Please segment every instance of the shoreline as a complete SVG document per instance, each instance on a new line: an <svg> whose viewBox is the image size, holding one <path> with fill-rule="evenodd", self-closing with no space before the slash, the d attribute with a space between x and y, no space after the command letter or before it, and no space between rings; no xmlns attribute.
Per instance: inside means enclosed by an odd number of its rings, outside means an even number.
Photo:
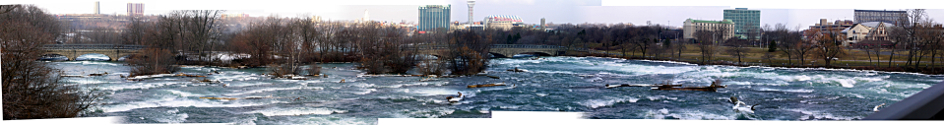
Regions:
<svg viewBox="0 0 944 125"><path fill-rule="evenodd" d="M835 71L851 71L870 72L893 73L906 74L919 75L940 76L944 76L944 68L933 68L939 70L933 71L922 70L918 71L907 71L910 70L915 70L910 67L851 67L833 66L829 67L819 66L791 66L769 65L742 65L726 63L721 61L715 61L714 63L708 62L707 64L703 64L698 62L677 60L675 59L660 59L638 58L629 57L629 58L614 57L610 56L586 55L581 56L569 56L572 57L590 57L607 58L620 59L631 60L644 61L655 62L672 63L688 65L721 65L725 66L748 67L767 67L771 68L794 69L812 70Z"/></svg>
<svg viewBox="0 0 944 125"><path fill-rule="evenodd" d="M709 62L704 64L697 61L686 61L675 59L656 59L646 58L630 57L626 58L610 56L603 56L593 54L589 55L567 55L562 57L589 57L606 58L630 60L667 63L671 63L685 65L717 65L741 67L780 68L785 69L808 70L837 71L848 71L871 72L892 73L905 74L939 76L944 76L944 67L935 67L933 72L928 69L924 69L916 71L911 67L903 67L899 66L893 67L867 67L859 66L855 67L835 66L828 67L820 66L794 66L772 65L745 65L733 64L722 61ZM241 69L243 68L235 67L220 66L211 64L205 65L194 65L192 64L188 65L177 65L181 67L205 67L207 66L217 68L230 68ZM357 62L311 62L318 64L351 64ZM245 68L265 68L265 66L261 66L259 67L242 67ZM55 62L73 62L71 61L52 61Z"/></svg>

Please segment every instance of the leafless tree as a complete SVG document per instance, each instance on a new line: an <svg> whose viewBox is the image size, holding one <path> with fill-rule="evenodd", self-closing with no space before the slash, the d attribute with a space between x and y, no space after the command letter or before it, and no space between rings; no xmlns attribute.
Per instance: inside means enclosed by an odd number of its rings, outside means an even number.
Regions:
<svg viewBox="0 0 944 125"><path fill-rule="evenodd" d="M944 34L944 31L942 31L941 24L935 22L931 19L925 19L918 23L917 23L915 35L918 38L913 38L921 45L918 58L914 68L918 68L918 67L924 56L930 55L931 63L932 67L934 65L938 52L942 46L941 44L942 34Z"/></svg>
<svg viewBox="0 0 944 125"><path fill-rule="evenodd" d="M842 56L846 54L845 50L841 46L841 38L838 38L838 35L832 32L822 33L815 33L814 31L813 35L815 35L813 40L815 41L815 48L813 51L814 55L824 61L826 67L830 67L830 64L833 59L837 59Z"/></svg>
<svg viewBox="0 0 944 125"><path fill-rule="evenodd" d="M121 37L123 42L120 44L125 44L144 45L145 38L147 30L153 28L151 24L149 22L145 22L142 18L142 17L135 16L131 16L130 18L129 16L128 24L125 25L125 27L121 33Z"/></svg>
<svg viewBox="0 0 944 125"><path fill-rule="evenodd" d="M893 41L894 41L889 49L890 55L889 53L888 67L892 67L891 62L893 61L895 54L896 51L901 49L904 48L910 48L912 47L910 42L908 42L912 39L909 36L908 29L901 26L897 26L899 27L890 27L885 29L888 33L889 38Z"/></svg>
<svg viewBox="0 0 944 125"><path fill-rule="evenodd" d="M327 61L330 58L326 57L330 55L326 54L331 50L332 42L335 38L334 37L338 28L338 25L331 25L333 24L329 22L327 23L320 23L318 24L318 28L321 32L320 31L317 35L317 42L318 56L319 61L323 63Z"/></svg>
<svg viewBox="0 0 944 125"><path fill-rule="evenodd" d="M61 82L59 76L61 72L42 62L35 61L36 58L41 56L45 51L41 46L53 43L59 35L60 26L53 16L47 14L41 9L32 5L0 5L0 52L2 56L3 120L20 119L57 118L75 117L83 114L90 108L96 106L101 93L94 91L84 91L77 86Z"/></svg>
<svg viewBox="0 0 944 125"><path fill-rule="evenodd" d="M775 41L771 39L771 34L774 32L770 32L774 30L769 24L764 24L762 28L758 29L759 34L758 34L761 38L761 46L765 47L769 47L771 42L771 41Z"/></svg>
<svg viewBox="0 0 944 125"><path fill-rule="evenodd" d="M867 47L861 50L864 51L867 53L867 56L869 60L869 65L873 65L872 57L871 55L872 51L870 47ZM878 53L874 53L877 55L878 55Z"/></svg>
<svg viewBox="0 0 944 125"><path fill-rule="evenodd" d="M677 44L674 44L673 48L677 51L676 54L678 54L676 58L681 59L681 55L683 52L683 50L687 49L686 43L687 44L689 44L690 43L681 39L677 39L675 40Z"/></svg>
<svg viewBox="0 0 944 125"><path fill-rule="evenodd" d="M195 52L199 54L199 61L209 61L206 51L215 43L219 43L218 38L221 34L221 30L219 28L221 24L219 18L224 11L220 10L177 10L171 12L169 15L170 18L175 18L173 22L177 28L179 41L177 45L181 45L183 51Z"/></svg>
<svg viewBox="0 0 944 125"><path fill-rule="evenodd" d="M242 32L237 33L234 37L232 43L235 48L237 53L245 53L250 55L250 58L242 60L237 62L247 66L253 67L258 66L262 66L273 63L273 59L272 57L274 48L272 40L274 39L275 34L271 30L273 26L270 25L276 25L278 23L264 22L255 24L248 29Z"/></svg>
<svg viewBox="0 0 944 125"><path fill-rule="evenodd" d="M290 28L295 28L293 29L299 39L301 52L302 53L300 59L306 62L311 62L316 60L315 52L317 46L319 45L317 41L319 39L321 32L316 26L310 17L300 18L294 19Z"/></svg>
<svg viewBox="0 0 944 125"><path fill-rule="evenodd" d="M773 52L764 52L764 54L761 58L765 60L767 64L773 64L771 60L776 57L775 56L775 55L771 53Z"/></svg>
<svg viewBox="0 0 944 125"><path fill-rule="evenodd" d="M806 59L808 55L812 54L812 50L816 49L817 47L816 45L811 42L813 41L804 41L800 40L802 41L793 42L793 49L788 49L791 50L792 50L793 55L799 60L799 64L801 64L805 63L805 59Z"/></svg>
<svg viewBox="0 0 944 125"><path fill-rule="evenodd" d="M129 67L131 68L129 76L149 75L158 74L166 74L175 72L181 69L173 64L175 64L174 55L170 50L161 48L149 48L141 51L145 54L135 55L131 56L128 62Z"/></svg>
<svg viewBox="0 0 944 125"><path fill-rule="evenodd" d="M731 39L724 43L728 46L727 50L725 50L726 54L736 57L738 60L738 64L741 64L741 58L747 55L749 50L747 47L750 43L748 40L735 39Z"/></svg>
<svg viewBox="0 0 944 125"><path fill-rule="evenodd" d="M451 69L453 75L473 75L478 73L484 71L488 63L488 52L494 39L497 36L485 35L481 35L475 31L455 31L449 34L448 52L442 57L450 63L449 69Z"/></svg>
<svg viewBox="0 0 944 125"><path fill-rule="evenodd" d="M768 33L772 39L777 41L776 45L777 45L778 50L782 52L782 56L788 57L788 63L792 65L795 64L802 64L805 60L806 56L809 55L811 50L816 48L812 43L808 41L804 41L802 37L804 35L798 30L792 30L787 29L785 25L781 24L776 24L774 29ZM794 59L799 61L799 63L793 63Z"/></svg>
<svg viewBox="0 0 944 125"><path fill-rule="evenodd" d="M901 39L905 41L899 41L906 43L909 52L908 57L906 64L912 64L916 67L921 62L915 62L913 63L912 59L917 55L919 55L919 45L922 43L919 43L919 39L917 35L921 27L918 23L928 16L925 13L924 9L913 9L909 10L908 21L914 24L907 24L902 27L906 30L902 30L904 33L904 35L900 35L907 38Z"/></svg>
<svg viewBox="0 0 944 125"><path fill-rule="evenodd" d="M758 39L760 36L761 35L760 27L756 27L754 26L755 24L751 22L747 22L749 23L743 23L746 24L742 26L746 31L745 36L746 36L749 43L745 43L747 44L750 44L752 46L756 46L761 45L757 42L759 41Z"/></svg>
<svg viewBox="0 0 944 125"><path fill-rule="evenodd" d="M697 46L701 55L701 63L705 64L707 60L710 63L711 58L714 56L717 46L714 41L709 41L712 40L716 31L704 30L697 30L699 31L695 31L694 35L698 41Z"/></svg>
<svg viewBox="0 0 944 125"><path fill-rule="evenodd" d="M876 62L875 66L878 67L880 65L881 57L880 55L882 47L880 43L879 46L875 46L870 48L874 54L876 58Z"/></svg>
<svg viewBox="0 0 944 125"><path fill-rule="evenodd" d="M146 39L141 39L146 41L144 45L151 47L158 48L164 48L169 49L172 51L177 52L182 49L182 39L180 35L181 30L179 28L180 20L174 17L174 12L169 15L163 15L159 17L157 22L155 22L155 27L151 29L145 29L145 34ZM127 27L130 28L143 28L141 27Z"/></svg>
<svg viewBox="0 0 944 125"><path fill-rule="evenodd" d="M404 37L405 35L402 31L396 28L388 27L383 27L376 23L369 23L360 29L362 38L364 38L355 46L360 46L360 52L363 58L358 62L372 74L389 73L404 73L415 65L416 60L414 49L410 47L402 47L407 43Z"/></svg>
<svg viewBox="0 0 944 125"><path fill-rule="evenodd" d="M121 39L119 35L121 35L115 29L111 29L106 27L97 27L90 30L93 31L85 35L93 40L88 43L97 44L121 44L120 39Z"/></svg>
<svg viewBox="0 0 944 125"><path fill-rule="evenodd" d="M937 56L938 55L942 52L942 48L944 48L944 35L944 25L943 25L939 23L934 23L930 25L928 25L926 33L923 33L923 35L924 39L928 40L930 44L928 45L931 54L932 54L930 58L931 60L931 66L932 72L936 71L936 68L934 67ZM930 21L928 22L932 22L934 21Z"/></svg>

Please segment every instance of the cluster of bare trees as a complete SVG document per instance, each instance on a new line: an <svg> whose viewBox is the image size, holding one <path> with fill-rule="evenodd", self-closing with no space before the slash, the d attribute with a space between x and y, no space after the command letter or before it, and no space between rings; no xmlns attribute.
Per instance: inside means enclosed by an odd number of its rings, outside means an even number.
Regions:
<svg viewBox="0 0 944 125"><path fill-rule="evenodd" d="M440 58L444 58L447 63L452 75L473 75L481 72L485 70L490 58L488 52L491 46L499 36L487 33L480 33L477 31L462 30L460 31L455 31L449 34L448 35L448 44L447 52Z"/></svg>
<svg viewBox="0 0 944 125"><path fill-rule="evenodd" d="M361 58L359 62L362 68L366 69L370 74L393 73L405 73L409 70L412 69L418 60L416 54L419 48L401 47L402 46L409 45L409 43L423 43L415 40L417 39L406 38L406 33L402 29L391 27L383 27L375 23L368 23L353 32L358 32L359 37L355 38L358 43Z"/></svg>
<svg viewBox="0 0 944 125"><path fill-rule="evenodd" d="M670 55L681 51L685 47L680 44L671 44L679 41L667 41L670 39L678 39L682 34L680 30L671 30L666 27L656 26L635 26L623 24L607 25L577 24L560 24L552 26L555 30L551 31L546 31L519 27L515 27L509 30L485 30L483 35L488 36L493 36L497 39L491 40L495 43L506 44L533 44L556 45L566 46L574 48L582 48L606 51L622 52L645 53L638 56L657 56ZM626 55L626 57L633 56L638 55Z"/></svg>
<svg viewBox="0 0 944 125"><path fill-rule="evenodd" d="M147 55L137 55L133 57L127 61L131 69L129 76L134 76L156 74L166 74L175 72L179 71L179 67L173 65L171 64L175 64L175 60L174 55L171 51L167 49L153 48L148 48L141 51Z"/></svg>
<svg viewBox="0 0 944 125"><path fill-rule="evenodd" d="M629 55L623 55L624 58L638 58L634 53L641 53L641 58L657 58L661 56L670 57L674 55L680 56L681 51L685 48L678 40L678 36L682 33L677 30L670 30L666 27L656 26L635 26L618 24L607 26L596 26L582 27L570 25L559 26L557 30L551 33L553 35L561 35L560 45L567 46L573 48L583 48L606 51L607 54L611 51L616 51L620 53L624 53Z"/></svg>
<svg viewBox="0 0 944 125"><path fill-rule="evenodd" d="M724 43L727 39L726 35L729 27L723 26L717 26L709 28L696 30L693 34L697 41L695 42L698 50L701 54L700 62L703 63L710 62L715 55L719 50L719 46ZM713 30L706 30L711 29Z"/></svg>
<svg viewBox="0 0 944 125"><path fill-rule="evenodd" d="M941 24L935 22L927 16L926 12L922 9L909 10L909 22L913 22L913 24L895 27L888 31L889 33L889 38L895 40L897 47L908 51L906 65L910 66L914 69L921 69L922 66L928 67L934 64L940 54L944 54L942 48L944 45L944 28ZM931 64L920 65L923 59L930 59Z"/></svg>
<svg viewBox="0 0 944 125"><path fill-rule="evenodd" d="M114 21L114 19L88 20L75 21L75 22L65 19L60 20L62 25L63 33L58 42L62 44L114 44L137 45L142 45L145 37L143 35L147 29L153 27L152 22L147 22L152 16L106 16L102 15L98 18L114 18L128 21ZM101 25L91 25L93 24L103 24Z"/></svg>
<svg viewBox="0 0 944 125"><path fill-rule="evenodd" d="M268 66L273 75L278 76L292 74L300 74L303 69L299 67L306 63L327 62L358 62L358 68L366 71L370 74L405 73L419 65L418 72L429 75L442 75L448 70L455 75L466 75L478 73L484 70L489 58L487 51L497 35L486 35L480 31L456 31L449 33L418 34L410 37L405 29L373 22L352 24L348 24L337 22L314 22L307 18L279 18L271 17L262 22L255 23L246 30L236 33L228 45L232 46L234 52L249 54L249 58L245 58L234 62L249 66ZM420 50L436 51L441 50L448 50L441 53L433 53L440 55L438 59L430 61L417 55ZM432 48L435 46L443 46L448 48ZM309 72L316 72L309 67Z"/></svg>
<svg viewBox="0 0 944 125"><path fill-rule="evenodd" d="M249 58L245 58L235 63L253 67L267 65L272 75L279 77L286 75L293 74L299 75L304 71L301 67L303 62L311 62L317 60L323 59L322 56L314 56L324 54L316 54L318 48L321 40L325 40L323 32L308 18L298 18L284 19L271 17L262 22L255 23L246 30L236 33L232 39L228 44L234 52L249 54ZM309 75L316 75L316 72L310 72Z"/></svg>
<svg viewBox="0 0 944 125"><path fill-rule="evenodd" d="M160 29L164 31L157 31L159 34L157 39L164 39L168 41L155 41L150 43L157 43L164 42L164 44L170 44L173 51L178 51L186 53L197 53L196 56L200 62L213 60L212 59L207 51L216 51L221 50L220 46L224 43L219 39L222 35L220 16L223 12L222 10L179 10L177 11L172 11L170 14L161 16L156 29Z"/></svg>
<svg viewBox="0 0 944 125"><path fill-rule="evenodd" d="M786 25L781 24L777 24L772 28L768 27L770 26L765 26L764 31L764 38L770 41L770 45L774 45L767 48L775 48L768 50L773 50L781 52L780 57L786 57L789 65L803 64L811 53L811 52L815 47L812 42L803 40L803 32L799 31L799 27L792 30L787 28Z"/></svg>
<svg viewBox="0 0 944 125"><path fill-rule="evenodd" d="M300 74L304 69L300 68L304 63L327 62L359 62L361 68L372 74L391 73L404 73L415 65L414 51L407 51L403 45L414 41L406 36L405 29L383 26L377 23L345 24L338 22L315 22L308 18L282 18L270 17L262 22L254 23L246 30L236 33L234 37L229 44L234 52L250 54L249 58L241 59L235 62L251 67L268 65L275 75ZM313 75L313 70L309 70L309 75Z"/></svg>
<svg viewBox="0 0 944 125"><path fill-rule="evenodd" d="M742 39L730 36L728 31L730 27L719 26L708 28L712 30L699 30L692 34L696 37L689 42L682 42L678 40L681 32L657 26L639 26L617 25L583 27L568 25L557 26L558 31L548 32L549 36L561 35L562 40L558 44L575 48L584 48L607 51L616 50L622 53L632 53L630 58L640 58L635 53L640 53L643 58L658 58L666 54L680 58L682 51L686 49L684 44L694 44L700 55L697 59L702 63L711 63L719 53L729 55L736 58L739 64L748 55L755 52L749 51L749 47L765 46L770 50L761 57L769 61L776 56L786 57L789 64L794 66L804 64L809 64L809 58L823 59L828 66L834 58L838 58L844 55L846 51L841 45L839 35L835 33L805 32L795 29L788 29L784 24L777 24L772 28L768 26L750 30L745 35L750 39ZM805 35L811 39L804 39ZM668 39L676 39L674 42ZM776 54L771 52L781 52ZM522 36L526 38L531 36Z"/></svg>
<svg viewBox="0 0 944 125"><path fill-rule="evenodd" d="M494 41L498 43L533 44L560 45L576 49L589 49L603 51L606 57L611 53L624 53L623 58L650 58L673 57L680 58L682 51L686 48L679 38L682 34L681 30L672 30L666 27L658 26L635 26L623 24L607 25L597 25L581 24L579 25L567 24L551 26L556 29L552 31L533 30L529 30L521 28L513 28L507 31L495 30L488 30L484 33L494 36L505 37L504 41ZM706 51L715 51L710 48L705 48ZM635 55L639 53L642 55Z"/></svg>
<svg viewBox="0 0 944 125"><path fill-rule="evenodd" d="M132 44L147 45L150 49L146 49L144 54L131 56L128 63L132 69L131 75L145 75L161 73L172 73L179 69L172 66L178 64L207 64L213 61L218 61L211 52L223 49L221 22L219 19L222 10L178 10L166 15L159 16L157 21L144 21L141 17L131 16L128 23L121 33L120 38L123 44Z"/></svg>
<svg viewBox="0 0 944 125"><path fill-rule="evenodd" d="M59 35L60 31L59 22L51 15L46 14L42 9L32 5L0 5L0 42L2 57L3 120L14 119L57 118L76 117L95 105L99 94L92 91L84 91L76 86L60 82L59 71L42 62L34 61L45 52L42 45L54 43Z"/></svg>

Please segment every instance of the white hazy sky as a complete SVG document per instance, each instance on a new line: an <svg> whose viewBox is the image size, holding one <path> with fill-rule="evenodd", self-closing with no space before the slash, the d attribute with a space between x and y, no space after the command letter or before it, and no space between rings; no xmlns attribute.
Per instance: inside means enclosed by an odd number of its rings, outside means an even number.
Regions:
<svg viewBox="0 0 944 125"><path fill-rule="evenodd" d="M792 28L798 26L802 29L817 22L823 18L831 20L842 19L853 20L853 9L886 10L898 10L919 8L928 9L927 13L933 20L944 19L944 6L939 6L938 1L918 0L857 0L853 1L839 0L783 0L777 1L745 0L585 0L477 0L473 19L479 21L488 15L517 15L527 23L539 23L540 18L546 18L547 22L560 23L631 23L642 26L648 21L655 24L678 26L686 19L721 20L723 9L744 8L761 10L761 24L770 24L783 23ZM245 13L251 16L265 16L276 15L284 17L305 14L321 16L325 19L338 20L349 20L358 19L364 16L364 11L367 10L372 20L400 22L400 21L413 22L417 21L417 7L423 5L437 4L441 5L452 4L452 20L463 22L468 20L466 0L309 0L304 1L298 0L13 0L0 1L0 4L33 4L45 9L54 14L70 14L93 13L94 1L100 1L101 12L105 14L122 14L126 12L126 3L145 3L145 14L163 14L172 10L211 9L227 10L227 13Z"/></svg>

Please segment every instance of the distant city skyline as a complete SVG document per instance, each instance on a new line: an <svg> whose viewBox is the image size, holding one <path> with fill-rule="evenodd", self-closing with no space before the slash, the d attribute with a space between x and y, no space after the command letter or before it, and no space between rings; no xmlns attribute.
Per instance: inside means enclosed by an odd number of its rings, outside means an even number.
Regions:
<svg viewBox="0 0 944 125"><path fill-rule="evenodd" d="M636 25L644 25L648 23L680 27L685 19L716 20L723 19L723 9L745 8L761 11L761 25L783 23L792 29L798 27L803 29L820 21L818 19L839 20L853 20L854 9L873 10L901 10L913 8L925 8L928 16L938 22L944 19L944 7L933 4L903 4L907 3L925 3L929 1L909 0L900 0L893 3L879 4L868 2L798 0L788 1L764 1L722 0L710 1L688 0L632 1L609 0L476 0L473 21L482 21L486 15L517 15L529 24L539 24L541 18L545 18L547 23L561 24L602 23L608 24L629 23ZM310 15L321 16L325 20L357 20L363 18L365 9L371 12L370 19L378 21L403 22L418 23L417 7L428 5L448 5L466 7L468 0L356 0L334 1L303 1L281 0L253 1L203 1L181 0L32 0L30 1L4 1L0 4L32 4L45 9L52 14L92 14L96 1L100 1L99 11L103 14L126 14L127 3L142 3L147 5L144 15L165 14L173 10L214 9L225 10L230 14L243 13L253 16L264 16L277 15L281 17L295 17L299 15ZM469 13L467 9L452 9L451 21L467 22Z"/></svg>

